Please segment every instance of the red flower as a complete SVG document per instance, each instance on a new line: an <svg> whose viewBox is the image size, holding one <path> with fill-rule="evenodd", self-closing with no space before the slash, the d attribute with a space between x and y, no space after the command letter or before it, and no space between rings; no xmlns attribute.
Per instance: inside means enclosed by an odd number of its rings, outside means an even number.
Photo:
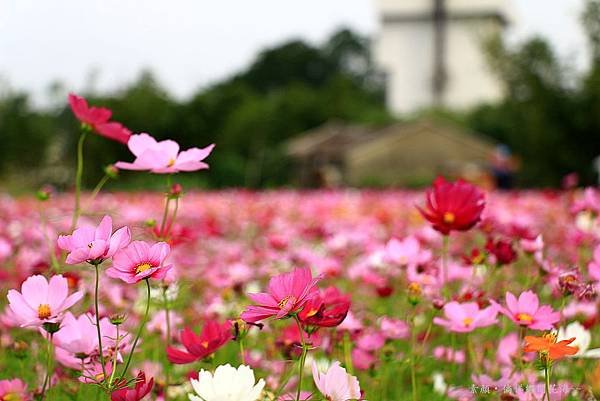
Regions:
<svg viewBox="0 0 600 401"><path fill-rule="evenodd" d="M146 383L146 378L144 372L140 372L136 379L134 388L125 388L114 391L111 395L111 401L138 401L142 399L152 390L154 383L153 377Z"/></svg>
<svg viewBox="0 0 600 401"><path fill-rule="evenodd" d="M85 99L70 92L68 98L69 104L73 113L81 123L89 126L100 135L126 145L131 135L131 131L118 122L109 122L113 112L109 109L101 107L90 107Z"/></svg>
<svg viewBox="0 0 600 401"><path fill-rule="evenodd" d="M426 203L425 208L417 207L420 212L432 225L434 229L447 236L452 230L461 231L465 231L471 228L480 221L481 215L485 205L484 194L479 188L462 180L459 180L453 183L445 181L443 177L439 177L433 182L433 187L426 191Z"/></svg>
<svg viewBox="0 0 600 401"><path fill-rule="evenodd" d="M232 339L232 327L229 320L222 324L210 319L206 323L200 335L196 335L190 328L184 328L180 335L181 341L187 351L185 351L172 347L167 347L167 356L170 362L177 364L186 364L207 357Z"/></svg>
<svg viewBox="0 0 600 401"><path fill-rule="evenodd" d="M305 325L323 327L334 327L339 325L346 317L350 307L350 297L343 294L335 287L329 287L308 301L301 312L299 312L298 317Z"/></svg>
<svg viewBox="0 0 600 401"><path fill-rule="evenodd" d="M487 242L485 246L487 251L495 256L498 265L502 265L509 264L516 260L517 255L512 246L511 242L506 240L498 240L495 242L490 238Z"/></svg>

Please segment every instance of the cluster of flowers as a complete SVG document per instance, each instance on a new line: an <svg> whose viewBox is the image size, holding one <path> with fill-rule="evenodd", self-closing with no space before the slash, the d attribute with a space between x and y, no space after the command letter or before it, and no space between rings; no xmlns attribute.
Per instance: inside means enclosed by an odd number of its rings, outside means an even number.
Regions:
<svg viewBox="0 0 600 401"><path fill-rule="evenodd" d="M214 145L182 151L173 140L158 141L147 134L134 135L120 123L110 122L110 110L88 106L84 99L71 94L69 102L82 127L80 145L90 131L128 145L135 161L115 163L113 170L144 170L168 177L163 206L154 194L88 194L85 208L74 198L44 190L37 201L0 198L0 263L10 267L0 272L8 303L0 317L1 363L32 363L32 367L15 378L16 368L0 374L0 400L76 399L75 394L89 388L114 401L190 399L194 401L321 400L453 399L467 401L493 396L522 401L560 401L572 395L600 394L600 349L590 349L598 322L596 288L600 278L600 193L594 189L556 193L486 193L468 182L437 179L426 193L402 191L378 192L252 192L188 193L171 181L175 173L203 170ZM113 231L113 218L124 226ZM473 386L486 389L486 393L472 391Z"/></svg>

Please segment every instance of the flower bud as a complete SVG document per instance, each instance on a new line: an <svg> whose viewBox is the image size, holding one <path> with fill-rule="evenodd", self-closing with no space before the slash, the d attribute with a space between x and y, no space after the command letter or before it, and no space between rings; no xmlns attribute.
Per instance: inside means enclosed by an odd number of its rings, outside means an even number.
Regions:
<svg viewBox="0 0 600 401"><path fill-rule="evenodd" d="M181 185L178 183L176 183L171 186L171 187L168 194L167 195L169 198L174 199L179 198L182 194L183 189Z"/></svg>
<svg viewBox="0 0 600 401"><path fill-rule="evenodd" d="M124 322L127 318L127 315L124 313L120 313L122 314L114 314L109 317L109 319L110 323L116 326L118 326L124 323Z"/></svg>
<svg viewBox="0 0 600 401"><path fill-rule="evenodd" d="M117 179L118 177L119 171L117 167L112 164L108 164L104 169L105 174L110 178L113 179Z"/></svg>
<svg viewBox="0 0 600 401"><path fill-rule="evenodd" d="M52 335L53 334L59 331L60 327L60 323L56 322L44 322L42 326L45 331Z"/></svg>

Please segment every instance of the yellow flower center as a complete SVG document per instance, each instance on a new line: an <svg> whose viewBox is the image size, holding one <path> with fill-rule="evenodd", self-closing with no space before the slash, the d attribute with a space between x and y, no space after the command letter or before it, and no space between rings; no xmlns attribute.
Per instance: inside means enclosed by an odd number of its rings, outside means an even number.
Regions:
<svg viewBox="0 0 600 401"><path fill-rule="evenodd" d="M281 300L278 304L278 305L280 309L284 309L291 299L294 303L295 301L295 297L291 296L287 296Z"/></svg>
<svg viewBox="0 0 600 401"><path fill-rule="evenodd" d="M449 212L445 212L443 216L443 219L444 223L448 224L452 224L455 220L455 216L453 213Z"/></svg>
<svg viewBox="0 0 600 401"><path fill-rule="evenodd" d="M312 309L307 313L306 317L311 317L317 314L319 310L317 309Z"/></svg>
<svg viewBox="0 0 600 401"><path fill-rule="evenodd" d="M170 167L171 167L175 164L176 160L174 159L170 159L167 166Z"/></svg>
<svg viewBox="0 0 600 401"><path fill-rule="evenodd" d="M104 379L104 375L103 373L99 373L94 376L94 377L98 383L102 382Z"/></svg>
<svg viewBox="0 0 600 401"><path fill-rule="evenodd" d="M557 334L553 332L549 332L549 333L543 335L544 338L549 341L553 343L556 343L557 341Z"/></svg>
<svg viewBox="0 0 600 401"><path fill-rule="evenodd" d="M22 398L20 394L16 393L7 393L0 399L3 401L22 401Z"/></svg>
<svg viewBox="0 0 600 401"><path fill-rule="evenodd" d="M204 348L208 348L208 342L206 341L202 342L201 344Z"/></svg>
<svg viewBox="0 0 600 401"><path fill-rule="evenodd" d="M44 319L48 319L51 315L51 309L49 305L47 304L42 304L38 306L38 318L42 320Z"/></svg>
<svg viewBox="0 0 600 401"><path fill-rule="evenodd" d="M463 324L467 327L469 327L473 322L473 318L467 317L463 319Z"/></svg>
<svg viewBox="0 0 600 401"><path fill-rule="evenodd" d="M530 323L533 321L533 317L531 315L524 313L518 313L516 317L520 322L529 323Z"/></svg>
<svg viewBox="0 0 600 401"><path fill-rule="evenodd" d="M136 274L142 273L146 271L151 268L152 268L152 266L151 264L146 262L146 263L139 264L136 268L135 271Z"/></svg>

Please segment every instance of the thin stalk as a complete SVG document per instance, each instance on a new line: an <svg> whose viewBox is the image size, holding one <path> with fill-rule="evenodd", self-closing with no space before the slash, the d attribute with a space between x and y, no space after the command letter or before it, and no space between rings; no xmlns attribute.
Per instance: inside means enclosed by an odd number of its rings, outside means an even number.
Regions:
<svg viewBox="0 0 600 401"><path fill-rule="evenodd" d="M166 324L166 345L165 349L170 346L171 339L170 316L170 312L168 299L167 292L167 286L163 286L163 299L165 312ZM168 401L168 393L170 382L170 363L167 361L165 368L165 381L163 397L165 401Z"/></svg>
<svg viewBox="0 0 600 401"><path fill-rule="evenodd" d="M103 354L102 337L100 325L99 308L99 264L95 264L95 295L94 299L95 313L96 324L98 341L98 351L100 362L102 366L103 376L103 382L106 378L106 372L104 356Z"/></svg>
<svg viewBox="0 0 600 401"><path fill-rule="evenodd" d="M120 376L120 379L124 378L126 375L131 362L132 357L138 342L148 318L150 302L150 284L148 279L145 279L146 284L147 288L147 300L145 312L143 319L141 322L137 333L131 350L128 356L126 364Z"/></svg>
<svg viewBox="0 0 600 401"><path fill-rule="evenodd" d="M114 379L115 373L116 372L117 358L119 346L120 337L119 336L119 325L116 325L116 333L115 348L113 358L112 370L108 384L112 389L112 384Z"/></svg>
<svg viewBox="0 0 600 401"><path fill-rule="evenodd" d="M52 368L52 359L53 349L52 345L53 335L51 332L49 335L47 347L46 373L44 380L43 385L41 392L41 399L43 400L45 397L47 389L51 380Z"/></svg>
<svg viewBox="0 0 600 401"><path fill-rule="evenodd" d="M353 364L351 354L351 347L350 336L348 332L347 331L344 333L343 340L344 358L345 362L345 366L349 374L353 375L354 373Z"/></svg>
<svg viewBox="0 0 600 401"><path fill-rule="evenodd" d="M171 199L167 194L166 198L165 207L163 214L162 220L159 232L159 238L161 239L165 239L166 235L165 234L165 229L168 217L169 208L171 200Z"/></svg>
<svg viewBox="0 0 600 401"><path fill-rule="evenodd" d="M240 337L239 340L240 356L241 362L244 366L246 364L245 353L244 343L244 339Z"/></svg>
<svg viewBox="0 0 600 401"><path fill-rule="evenodd" d="M449 283L448 264L449 242L449 235L443 235L442 252L442 259L443 281L443 289L444 295L448 295L449 291L448 287Z"/></svg>
<svg viewBox="0 0 600 401"><path fill-rule="evenodd" d="M481 372L478 361L473 345L470 334L466 335L467 348L471 361L473 368L477 374L480 374Z"/></svg>
<svg viewBox="0 0 600 401"><path fill-rule="evenodd" d="M550 399L550 377L549 366L548 368L549 363L547 360L544 366L545 382L545 397L548 401L552 401Z"/></svg>
<svg viewBox="0 0 600 401"><path fill-rule="evenodd" d="M83 129L80 135L77 147L77 164L75 186L75 202L73 214L71 227L71 231L75 229L81 212L80 207L80 203L81 187L83 172L83 147L87 134L87 130Z"/></svg>
<svg viewBox="0 0 600 401"><path fill-rule="evenodd" d="M100 191L106 183L110 178L109 174L105 174L95 187L92 192L88 201L87 206L89 207L99 193Z"/></svg>
<svg viewBox="0 0 600 401"><path fill-rule="evenodd" d="M55 253L54 243L49 238L47 230L48 224L45 213L38 204L38 209L40 217L41 226L43 233L43 235L48 247L48 251L50 256L52 268L58 273L60 272L60 263L59 263Z"/></svg>
<svg viewBox="0 0 600 401"><path fill-rule="evenodd" d="M162 236L166 239L168 238L173 224L175 220L177 215L179 202L179 198L175 198L175 206L170 220L166 228L166 233Z"/></svg>
<svg viewBox="0 0 600 401"><path fill-rule="evenodd" d="M418 399L417 393L418 393L416 377L416 346L417 332L416 327L414 321L415 313L413 313L410 320L411 330L411 343L410 360L411 376L412 398L413 401L417 401Z"/></svg>
<svg viewBox="0 0 600 401"><path fill-rule="evenodd" d="M297 316L294 316L297 325L299 330L302 348L302 352L301 357L299 363L299 378L296 396L296 401L300 401L301 391L302 386L303 382L304 367L306 359L307 353L308 348L305 341L301 324Z"/></svg>

